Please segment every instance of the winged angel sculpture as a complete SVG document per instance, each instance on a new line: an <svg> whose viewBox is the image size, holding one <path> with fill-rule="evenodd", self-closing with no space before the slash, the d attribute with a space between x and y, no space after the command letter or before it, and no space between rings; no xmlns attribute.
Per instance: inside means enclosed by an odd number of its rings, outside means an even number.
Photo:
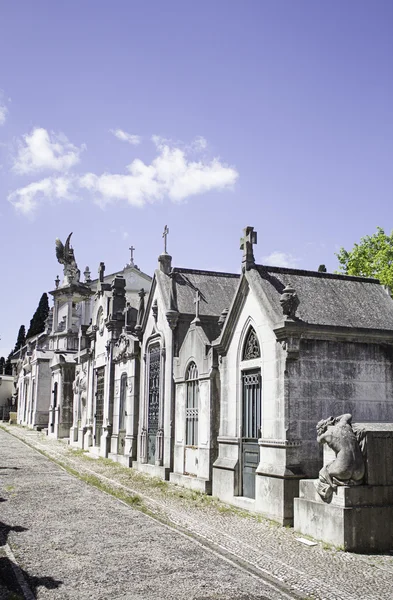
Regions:
<svg viewBox="0 0 393 600"><path fill-rule="evenodd" d="M73 233L70 233L64 245L58 237L56 240L56 256L59 263L64 265L63 268L64 278L62 286L78 283L80 280L80 271L75 260L73 248L70 245L70 240Z"/></svg>

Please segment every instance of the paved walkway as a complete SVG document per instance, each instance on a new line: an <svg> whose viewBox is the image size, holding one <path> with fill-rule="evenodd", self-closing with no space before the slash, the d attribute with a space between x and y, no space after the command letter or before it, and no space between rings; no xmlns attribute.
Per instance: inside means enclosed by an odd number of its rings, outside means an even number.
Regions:
<svg viewBox="0 0 393 600"><path fill-rule="evenodd" d="M95 460L59 441L49 439L40 433L14 426L7 427L14 437L0 430L1 466L6 468L0 471L1 495L8 501L0 504L2 519L8 525L8 540L17 560L26 572L38 598L175 598L200 599L205 598L250 600L258 598L317 598L321 600L392 600L393 555L368 556L345 553L319 544L309 547L299 542L294 531L232 508L206 496L146 476L106 460ZM94 485L88 486L16 440L15 435ZM122 503L92 486L97 486L121 498ZM15 531L14 526L27 529Z"/></svg>

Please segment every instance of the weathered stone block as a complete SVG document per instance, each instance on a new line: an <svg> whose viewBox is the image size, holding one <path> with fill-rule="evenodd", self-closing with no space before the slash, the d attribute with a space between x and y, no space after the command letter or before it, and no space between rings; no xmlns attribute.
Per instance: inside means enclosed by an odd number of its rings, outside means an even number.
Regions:
<svg viewBox="0 0 393 600"><path fill-rule="evenodd" d="M370 485L393 485L393 423L355 423L354 430L362 429L365 431L366 449L366 482Z"/></svg>
<svg viewBox="0 0 393 600"><path fill-rule="evenodd" d="M334 496L331 504L324 503L318 495L315 489L313 480L302 480L300 484L300 497L294 499L294 529L305 535L309 535L313 537L343 548L348 551L361 552L377 552L390 551L393 547L393 506L391 502L393 495L393 488L383 490L383 486L371 487L367 486L351 487L340 487ZM374 501L379 505L368 504ZM387 503L383 504L385 498Z"/></svg>

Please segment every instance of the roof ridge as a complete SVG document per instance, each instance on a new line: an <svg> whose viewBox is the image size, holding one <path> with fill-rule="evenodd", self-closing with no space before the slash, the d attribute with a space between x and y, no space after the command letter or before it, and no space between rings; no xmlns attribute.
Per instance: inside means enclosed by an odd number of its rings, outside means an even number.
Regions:
<svg viewBox="0 0 393 600"><path fill-rule="evenodd" d="M221 276L226 277L240 278L240 274L223 272L194 269L178 267L174 267L172 271L179 273L191 273L205 275Z"/></svg>
<svg viewBox="0 0 393 600"><path fill-rule="evenodd" d="M264 265L256 265L258 270L264 270L273 273L286 273L296 275L300 275L324 279L336 279L341 280L371 283L380 284L379 280L375 278L356 276L347 275L336 273L330 273L307 270L297 269L292 268L288 267L279 267Z"/></svg>

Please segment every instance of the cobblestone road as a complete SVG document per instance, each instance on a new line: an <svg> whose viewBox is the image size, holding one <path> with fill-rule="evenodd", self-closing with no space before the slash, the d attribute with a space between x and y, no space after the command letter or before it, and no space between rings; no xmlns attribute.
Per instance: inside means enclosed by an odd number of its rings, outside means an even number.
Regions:
<svg viewBox="0 0 393 600"><path fill-rule="evenodd" d="M0 430L1 482L1 529L29 587L37 598L68 599L169 599L278 599L291 597L266 584L258 577L235 565L194 540L92 486L87 485L17 439ZM10 589L18 592L15 583L7 586L7 579L15 573L7 573L7 567L12 566L12 557L3 552L0 560L3 583L2 596L11 598ZM25 597L32 598L31 592L25 590Z"/></svg>
<svg viewBox="0 0 393 600"><path fill-rule="evenodd" d="M185 560L184 568L192 592L184 591L184 598L237 598L241 599L290 597L294 594L301 598L317 598L321 600L392 600L393 555L358 555L341 552L321 544L311 547L305 546L296 539L298 535L293 530L280 527L271 522L233 509L215 500L168 483L154 480L130 469L125 469L108 461L95 460L70 448L63 442L49 439L41 434L23 428L7 426L7 430L83 477L129 500L132 494L137 494L140 501L139 508L148 511L158 518L191 535L223 556L228 557L245 569L241 570L227 563L232 579L212 565L212 560L221 561L215 553L208 557L214 583L208 577L210 571L195 563L198 572L189 574L190 562ZM88 493L98 494L98 498L109 497L70 476L42 458L50 473L46 476L50 489L58 488L58 496L68 499L75 496L75 490L67 493L68 486L76 486L79 490L78 511L93 505L82 498ZM86 534L77 518L65 538L86 552L87 572L94 562L94 550L89 540L82 540ZM54 596L54 589L50 593L50 598L183 598L167 592L134 592L141 595L125 595L115 591L111 595L64 596L66 586L63 582L63 595ZM0 472L3 481L2 494L9 501L0 505L3 515L5 506L10 507L21 495L12 490L7 492L7 481L11 472L16 476L23 473L10 470ZM115 528L118 538L118 546L114 556L127 554L127 521L122 518ZM165 556L163 561L153 562L161 578L179 556L174 554L168 565L165 557L171 555L162 547ZM99 529L101 525L103 500L96 500L98 512L87 513L86 517ZM105 554L113 555L114 547L113 542L98 551L100 573L105 562ZM250 573L251 588L233 582L234 573L247 579L246 570ZM19 544L13 553L24 552L24 545L17 541L23 534L11 531L9 539ZM171 534L199 549L198 545L164 527L166 533L162 539L166 539ZM0 442L7 447L17 442L0 431ZM59 507L50 507L58 512L57 527L68 513ZM147 531L142 547L154 544L154 536ZM51 565L57 559L51 544L46 550ZM119 505L128 513L149 518L123 505ZM13 451L6 455L19 467L18 458ZM37 454L25 448L24 453L32 460ZM281 591L274 587L265 587L269 583L283 587ZM149 553L144 553L142 561L149 562ZM162 527L153 521L151 527ZM252 573L262 579L252 579ZM21 510L24 504L19 498ZM73 554L72 547L66 551ZM67 478L67 487L62 478Z"/></svg>

